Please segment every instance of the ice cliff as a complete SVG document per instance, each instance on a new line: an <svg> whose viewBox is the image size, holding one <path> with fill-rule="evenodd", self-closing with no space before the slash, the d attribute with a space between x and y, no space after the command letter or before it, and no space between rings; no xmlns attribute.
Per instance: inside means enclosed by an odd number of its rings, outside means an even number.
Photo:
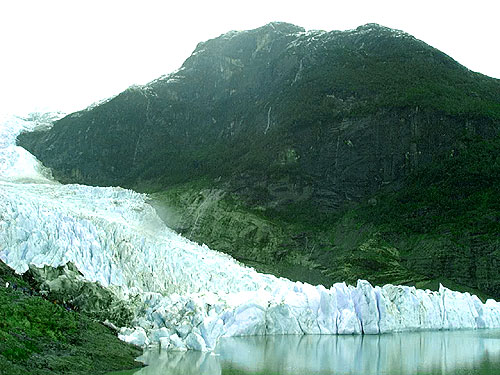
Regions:
<svg viewBox="0 0 500 375"><path fill-rule="evenodd" d="M79 185L61 185L51 179L50 172L25 150L15 145L16 136L21 132L34 130L40 124L13 117L0 119L0 259L18 272L25 272L30 264L56 266L72 262L88 281L96 281L109 288L121 299L131 301L135 309L135 317L130 326L120 329L120 339L142 346L159 343L163 348L175 350L191 349L204 351L213 349L219 337L250 335L299 334L372 334L409 330L480 328L500 327L500 304L492 300L482 303L476 296L452 291L443 287L437 292L419 290L412 287L387 285L374 287L365 281L359 281L355 287L338 282L329 289L261 274L240 264L230 257L188 240L166 227L147 202L147 196L117 187L94 187Z"/></svg>

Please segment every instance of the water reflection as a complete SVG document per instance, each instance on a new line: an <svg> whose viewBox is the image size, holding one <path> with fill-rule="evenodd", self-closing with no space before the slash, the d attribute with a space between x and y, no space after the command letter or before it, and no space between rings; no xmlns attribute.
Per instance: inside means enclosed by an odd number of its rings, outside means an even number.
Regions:
<svg viewBox="0 0 500 375"><path fill-rule="evenodd" d="M216 353L187 352L183 353L170 353L153 350L146 353L142 358L149 366L139 371L135 375L201 375L258 374L301 375L324 374L396 374L400 375L429 374L469 374L471 370L475 374L500 374L500 330L480 330L478 331L422 332L367 336L279 336L228 338L222 340L216 349Z"/></svg>

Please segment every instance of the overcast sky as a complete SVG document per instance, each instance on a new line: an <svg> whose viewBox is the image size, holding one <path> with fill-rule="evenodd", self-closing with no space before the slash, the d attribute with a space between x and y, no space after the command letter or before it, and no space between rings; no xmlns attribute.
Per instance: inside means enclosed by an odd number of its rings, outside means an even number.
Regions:
<svg viewBox="0 0 500 375"><path fill-rule="evenodd" d="M403 30L439 49L470 69L500 79L499 19L500 11L500 0L423 0L417 1L395 0L306 0L298 1L246 0L164 1L142 0L0 0L0 112L23 112L37 110L60 110L68 112L82 109L94 102L116 94L133 84L143 84L180 67L199 42L215 37L230 30L244 30L258 27L272 21L286 21L309 29L338 30L351 29L369 22Z"/></svg>

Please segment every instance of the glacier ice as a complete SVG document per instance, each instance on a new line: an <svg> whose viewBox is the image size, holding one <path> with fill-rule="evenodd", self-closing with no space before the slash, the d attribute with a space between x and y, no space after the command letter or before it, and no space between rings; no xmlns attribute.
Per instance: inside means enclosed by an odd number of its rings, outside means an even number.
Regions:
<svg viewBox="0 0 500 375"><path fill-rule="evenodd" d="M94 187L79 185L62 185L52 180L49 171L25 150L15 145L18 132L34 129L38 125L18 118L2 118L0 124L0 259L18 272L25 272L30 264L38 266L48 265L55 267L72 262L88 281L95 281L112 290L121 299L135 301L135 317L130 327L123 327L118 335L121 339L138 345L161 344L162 348L174 350L212 350L220 337L283 334L373 334L411 330L477 328L500 328L500 304L492 300L482 303L476 296L452 291L443 287L436 292L405 286L373 286L361 279L354 287L339 282L328 289L259 273L242 265L230 257L188 240L166 227L149 204L145 195L117 187Z"/></svg>

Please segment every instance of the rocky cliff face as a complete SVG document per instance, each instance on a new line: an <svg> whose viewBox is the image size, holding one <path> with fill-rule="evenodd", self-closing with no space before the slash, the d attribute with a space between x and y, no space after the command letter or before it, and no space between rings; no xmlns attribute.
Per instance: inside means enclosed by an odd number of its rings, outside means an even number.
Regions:
<svg viewBox="0 0 500 375"><path fill-rule="evenodd" d="M278 257L319 270L330 280L364 278L377 282L414 282L446 277L469 286L500 294L497 283L477 283L486 273L474 273L496 255L488 236L472 246L481 249L481 260L472 254L460 267L449 266L464 259L453 245L442 246L441 238L450 231L440 224L427 230L398 228L405 239L396 241L394 220L414 222L415 217L458 217L450 207L432 210L442 199L423 201L435 193L427 188L425 197L411 192L419 191L419 180L410 178L421 170L444 171L424 187L446 176L446 166L441 161L467 154L470 140L495 140L500 130L500 81L471 72L446 55L403 32L372 24L348 31L307 31L291 24L273 23L254 30L228 33L199 45L178 71L140 87L132 87L105 103L60 119L51 129L19 136L19 143L39 158L61 181L100 185L119 185L145 191L161 191L174 186L186 186L186 192L167 196L171 205L189 209L178 229L185 228L194 239L226 251L241 259L249 257L268 264ZM415 196L415 215L397 216L384 221L367 219L372 206L384 207L383 218L391 217L405 199L393 199L391 204L376 206L386 195L402 189ZM491 183L470 194L466 212L476 203L488 207L497 205ZM245 208L243 215L234 214L234 207L219 205L224 194L234 195ZM456 182L465 176L478 179L488 175L465 164L468 173L452 172ZM431 230L433 239L421 256L416 243ZM355 214L345 212L347 206L368 201L372 202ZM454 259L431 262L438 248ZM209 220L201 230L200 220L215 215L230 221ZM195 193L191 184L200 180L209 181ZM230 239L222 233L227 228L242 235ZM481 148L492 154L498 145ZM464 231L466 218L454 229ZM479 163L497 164L488 157ZM305 255L297 249L314 248ZM475 228L490 219L478 219ZM446 196L450 185L441 187ZM218 191L216 199L206 197ZM464 266L470 275L463 278ZM451 201L462 195L453 193ZM246 214L259 211L255 217ZM228 214L220 214L221 206Z"/></svg>

